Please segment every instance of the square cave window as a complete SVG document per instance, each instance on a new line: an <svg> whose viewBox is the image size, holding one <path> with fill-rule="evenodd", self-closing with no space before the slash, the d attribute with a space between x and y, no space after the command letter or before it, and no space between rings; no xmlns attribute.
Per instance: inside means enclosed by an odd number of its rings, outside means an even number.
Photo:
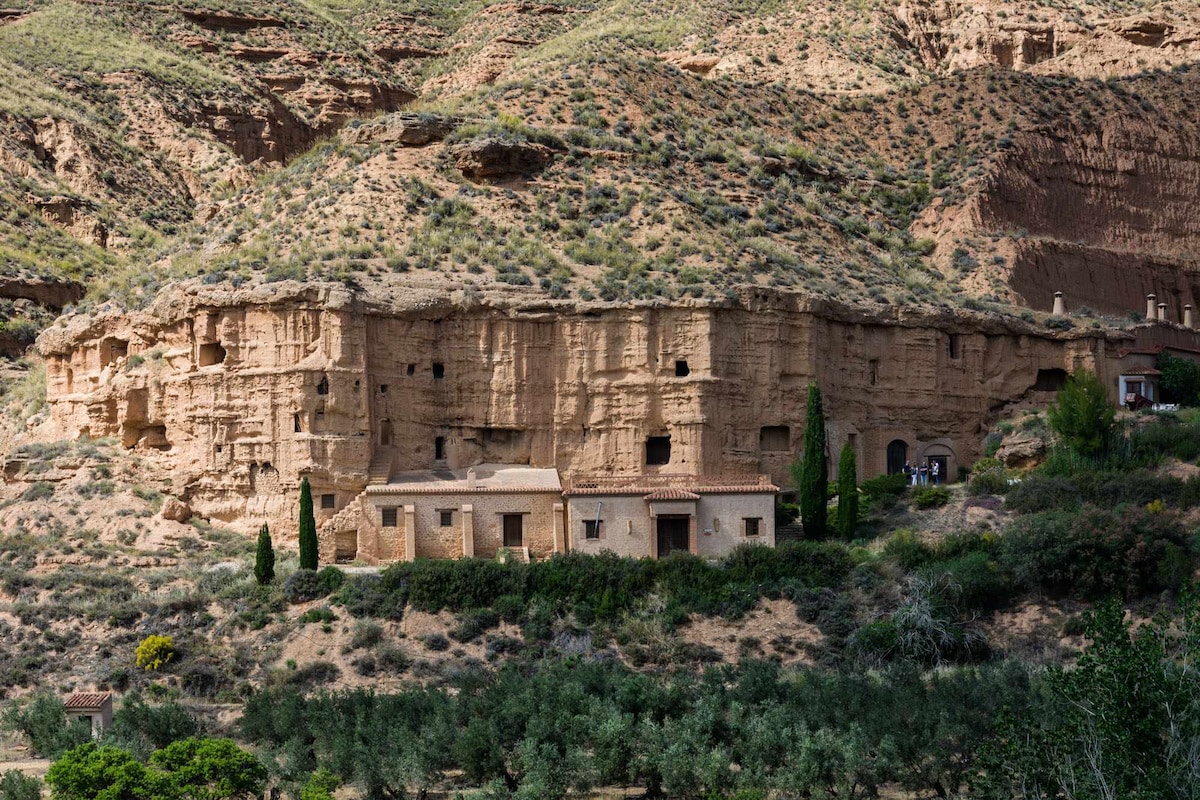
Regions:
<svg viewBox="0 0 1200 800"><path fill-rule="evenodd" d="M432 375L435 380L440 380L445 378L445 366L441 363L434 363L432 366Z"/></svg>
<svg viewBox="0 0 1200 800"><path fill-rule="evenodd" d="M386 507L381 509L381 526L385 528L394 528L398 527L397 523L398 509L395 507Z"/></svg>
<svg viewBox="0 0 1200 800"><path fill-rule="evenodd" d="M388 384L381 384L379 387L380 394L387 394L388 390Z"/></svg>
<svg viewBox="0 0 1200 800"><path fill-rule="evenodd" d="M320 506L322 510L331 510L336 508L336 494L322 494L320 498Z"/></svg>
<svg viewBox="0 0 1200 800"><path fill-rule="evenodd" d="M216 365L224 363L228 352L218 343L200 344L198 357L200 367L204 367Z"/></svg>
<svg viewBox="0 0 1200 800"><path fill-rule="evenodd" d="M587 540L595 540L600 539L600 529L602 522L602 520L584 520L584 538Z"/></svg>
<svg viewBox="0 0 1200 800"><path fill-rule="evenodd" d="M687 377L690 373L690 369L687 360L675 360L675 377Z"/></svg>
<svg viewBox="0 0 1200 800"><path fill-rule="evenodd" d="M959 338L958 334L948 334L948 342L947 340L948 354L949 358L955 360L959 359L961 354Z"/></svg>
<svg viewBox="0 0 1200 800"><path fill-rule="evenodd" d="M443 527L451 527L453 524L453 510L439 510L440 526Z"/></svg>
<svg viewBox="0 0 1200 800"><path fill-rule="evenodd" d="M330 388L328 377L323 375L317 386L317 395L328 395Z"/></svg>
<svg viewBox="0 0 1200 800"><path fill-rule="evenodd" d="M760 438L759 447L761 451L776 452L784 452L790 450L790 426L763 426L760 430Z"/></svg>
<svg viewBox="0 0 1200 800"><path fill-rule="evenodd" d="M416 365L411 363L407 365L406 374L407 376L411 376L415 375Z"/></svg>
<svg viewBox="0 0 1200 800"><path fill-rule="evenodd" d="M645 461L646 465L664 465L669 464L671 455L671 442L669 434L668 436L652 436L647 438L645 448Z"/></svg>

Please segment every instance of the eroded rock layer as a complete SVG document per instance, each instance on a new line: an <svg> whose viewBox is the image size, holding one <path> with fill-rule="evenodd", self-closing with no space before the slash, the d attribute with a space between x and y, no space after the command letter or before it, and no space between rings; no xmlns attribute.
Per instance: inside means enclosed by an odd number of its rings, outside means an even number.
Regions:
<svg viewBox="0 0 1200 800"><path fill-rule="evenodd" d="M994 413L1015 403L1048 403L1068 371L1083 365L1114 377L1118 339L1098 333L1057 336L1012 327L1013 323L959 312L923 316L897 311L890 317L765 291L745 293L738 303L627 307L547 304L505 307L432 294L399 307L360 296L336 285L277 284L250 290L189 289L171 292L145 313L75 318L44 333L38 346L46 358L50 417L38 434L46 437L117 436L128 446L169 451L176 491L204 516L250 528L265 520L291 530L300 475L309 474L316 493L336 496L328 519L371 482L383 482L394 471L500 462L559 468L563 476L650 471L714 475L765 472L786 486L788 465L801 451L806 387L814 379L824 389L833 455L848 441L857 449L863 478L888 471L890 460L944 456L953 472L977 458L984 426Z"/></svg>

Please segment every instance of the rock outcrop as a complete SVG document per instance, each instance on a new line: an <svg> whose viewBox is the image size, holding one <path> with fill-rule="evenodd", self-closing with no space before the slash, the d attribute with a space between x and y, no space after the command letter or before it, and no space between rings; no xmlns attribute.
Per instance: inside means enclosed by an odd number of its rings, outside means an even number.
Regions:
<svg viewBox="0 0 1200 800"><path fill-rule="evenodd" d="M333 494L339 510L366 486L378 463L386 471L455 467L488 461L557 467L564 475L656 471L701 474L769 473L782 483L802 444L805 386L813 379L822 385L830 411L831 453L848 441L856 448L863 477L887 471L890 460L939 455L964 466L978 457L982 433L993 414L1017 404L1044 405L1069 370L1086 365L1107 377L1115 369L1116 341L1096 331L1062 338L1013 327L996 318L958 313L919 315L896 310L886 317L785 294L750 292L735 304L694 303L678 306L484 305L436 295L398 307L331 285L276 284L238 291L193 287L171 291L145 313L73 318L43 333L38 345L46 359L50 419L39 433L45 437L118 436L129 447L162 450L176 463L174 491L200 515L251 528L264 520L283 524L294 516L298 478L309 474L316 494ZM651 437L660 455L646 463Z"/></svg>

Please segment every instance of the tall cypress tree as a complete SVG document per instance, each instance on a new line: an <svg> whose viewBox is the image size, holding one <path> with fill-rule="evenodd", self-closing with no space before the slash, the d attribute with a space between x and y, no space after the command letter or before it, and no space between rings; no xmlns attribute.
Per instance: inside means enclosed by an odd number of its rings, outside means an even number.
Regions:
<svg viewBox="0 0 1200 800"><path fill-rule="evenodd" d="M848 441L843 447L839 458L838 477L838 515L837 524L839 534L846 539L851 539L857 526L859 500L857 488L856 455Z"/></svg>
<svg viewBox="0 0 1200 800"><path fill-rule="evenodd" d="M806 413L806 427L803 457L800 467L799 483L801 514L805 537L811 539L822 539L827 535L828 469L826 454L826 432L821 391L815 382L809 384Z"/></svg>
<svg viewBox="0 0 1200 800"><path fill-rule="evenodd" d="M255 577L259 585L266 585L272 582L275 576L274 566L276 562L268 526L265 522L261 527L258 537L254 570Z"/></svg>
<svg viewBox="0 0 1200 800"><path fill-rule="evenodd" d="M300 569L316 570L318 566L318 544L311 488L308 478L304 477L301 483L299 532Z"/></svg>

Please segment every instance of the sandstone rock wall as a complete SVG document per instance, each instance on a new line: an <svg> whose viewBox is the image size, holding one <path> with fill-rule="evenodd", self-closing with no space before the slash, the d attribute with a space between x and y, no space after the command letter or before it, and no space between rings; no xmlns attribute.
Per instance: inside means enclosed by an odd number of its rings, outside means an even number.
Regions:
<svg viewBox="0 0 1200 800"><path fill-rule="evenodd" d="M166 297L147 313L74 319L43 334L38 346L46 357L50 419L39 432L42 437L117 436L128 446L165 450L176 466L175 487L197 513L253 530L262 520L292 531L300 474L309 474L315 494L335 494L335 512L353 501L379 463L393 470L452 468L493 461L557 467L563 475L652 472L704 474L765 472L782 485L788 484L787 465L801 452L806 385L816 379L824 389L833 456L847 440L856 448L863 478L886 471L888 444L899 440L911 461L936 452L964 465L976 459L988 418L1012 403L1044 404L1067 371L1083 365L1112 374L1117 347L1098 333L1062 339L1008 328L997 321L947 312L941 317L879 316L767 292L746 295L737 306L615 307L454 305L442 299L402 309L366 301L339 287L290 285L222 293L195 288ZM666 463L647 465L647 438L670 437Z"/></svg>

